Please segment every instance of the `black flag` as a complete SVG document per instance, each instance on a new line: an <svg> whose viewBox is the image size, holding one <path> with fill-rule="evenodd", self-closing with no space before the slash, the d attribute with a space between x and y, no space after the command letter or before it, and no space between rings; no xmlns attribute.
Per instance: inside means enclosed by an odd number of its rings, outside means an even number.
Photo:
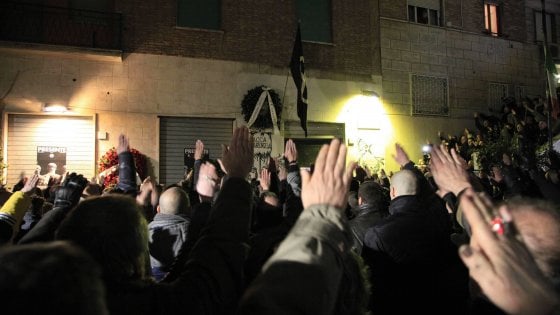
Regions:
<svg viewBox="0 0 560 315"><path fill-rule="evenodd" d="M305 74L304 65L304 60L300 29L299 25L298 23L298 27L290 64L291 74L297 89L297 113L300 120L301 126L305 133L305 137L307 137L307 91Z"/></svg>

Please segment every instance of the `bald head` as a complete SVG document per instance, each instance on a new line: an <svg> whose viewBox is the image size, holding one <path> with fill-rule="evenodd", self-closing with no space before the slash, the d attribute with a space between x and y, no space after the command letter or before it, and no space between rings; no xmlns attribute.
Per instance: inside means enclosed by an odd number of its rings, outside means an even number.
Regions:
<svg viewBox="0 0 560 315"><path fill-rule="evenodd" d="M417 179L415 175L412 171L408 170L401 170L393 175L390 180L391 199L401 196L408 195L417 195L418 186Z"/></svg>
<svg viewBox="0 0 560 315"><path fill-rule="evenodd" d="M159 212L165 214L187 214L190 207L190 202L187 194L180 188L176 187L172 187L164 191L161 195L159 201Z"/></svg>

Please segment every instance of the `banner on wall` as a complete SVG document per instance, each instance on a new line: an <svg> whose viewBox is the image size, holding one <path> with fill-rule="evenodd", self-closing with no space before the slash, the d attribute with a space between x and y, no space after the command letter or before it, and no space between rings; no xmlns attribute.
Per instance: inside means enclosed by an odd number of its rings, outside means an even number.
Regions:
<svg viewBox="0 0 560 315"><path fill-rule="evenodd" d="M253 168L251 172L251 178L258 178L260 170L264 167L267 167L272 153L272 132L260 131L251 131L253 136L254 146L254 159Z"/></svg>
<svg viewBox="0 0 560 315"><path fill-rule="evenodd" d="M60 180L66 171L66 157L67 151L66 147L46 146L37 146L37 167L36 171L40 176L39 185L47 185L50 180Z"/></svg>

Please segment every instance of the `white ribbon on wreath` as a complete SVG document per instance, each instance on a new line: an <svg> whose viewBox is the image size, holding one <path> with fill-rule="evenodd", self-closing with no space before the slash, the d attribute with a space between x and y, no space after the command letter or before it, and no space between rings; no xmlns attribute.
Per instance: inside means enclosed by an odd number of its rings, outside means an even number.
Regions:
<svg viewBox="0 0 560 315"><path fill-rule="evenodd" d="M265 99L268 101L270 114L271 114L271 118L273 125L273 135L279 135L279 129L277 123L277 116L273 102L271 96L269 92L270 88L266 87L262 87L263 92L261 94L256 104L254 109L248 122L248 129L252 126L258 117L264 103Z"/></svg>

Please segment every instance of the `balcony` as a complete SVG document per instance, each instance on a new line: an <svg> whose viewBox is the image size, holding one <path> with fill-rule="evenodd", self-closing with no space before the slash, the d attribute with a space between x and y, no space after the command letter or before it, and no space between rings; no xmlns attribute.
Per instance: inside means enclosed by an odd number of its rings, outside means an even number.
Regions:
<svg viewBox="0 0 560 315"><path fill-rule="evenodd" d="M122 26L122 16L118 13L103 12L65 8L13 2L1 2L0 7L0 37L1 41L74 47L102 49L107 50L122 50L121 34Z"/></svg>

